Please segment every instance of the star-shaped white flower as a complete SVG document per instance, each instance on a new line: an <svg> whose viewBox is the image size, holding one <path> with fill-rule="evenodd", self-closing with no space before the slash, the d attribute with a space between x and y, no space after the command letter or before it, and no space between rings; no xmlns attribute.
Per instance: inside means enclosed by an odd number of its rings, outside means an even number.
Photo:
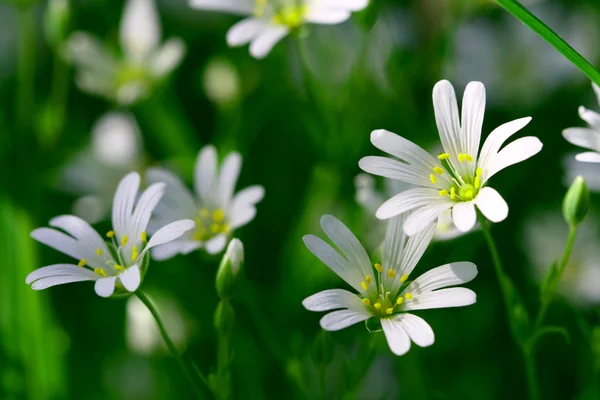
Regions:
<svg viewBox="0 0 600 400"><path fill-rule="evenodd" d="M76 82L81 90L104 97L121 105L129 105L149 95L152 88L156 83L167 76L181 61L185 52L185 45L180 38L170 38L161 46L161 28L157 11L153 0L127 0L120 28L120 41L122 56L117 56L101 42L91 35L83 32L75 32L69 38L66 45L66 56L77 68Z"/></svg>
<svg viewBox="0 0 600 400"><path fill-rule="evenodd" d="M200 150L195 166L194 179L195 196L181 180L170 172L160 168L150 168L147 173L147 181L152 182L165 182L167 186L164 198L156 209L149 229L151 232L157 227L182 218L193 219L196 223L196 229L187 233L177 240L152 250L152 257L158 260L166 259L178 254L187 254L197 249L204 248L210 255L223 251L232 232L236 229L250 222L256 215L256 204L261 201L264 195L264 188L259 185L250 186L234 194L235 188L243 160L238 152L232 152L226 157L219 169L216 149L209 145Z"/></svg>
<svg viewBox="0 0 600 400"><path fill-rule="evenodd" d="M50 226L58 229L46 228L38 228L31 233L32 237L38 241L79 260L78 264L58 264L44 267L34 271L27 276L26 283L31 285L34 290L42 290L56 285L84 281L95 281L95 292L102 297L110 297L117 291L121 293L136 292L148 267L149 257L146 257L147 251L155 246L171 242L196 226L193 220L180 220L162 227L148 240L146 229L152 213L164 192L165 186L162 182L154 184L144 191L136 202L141 177L136 173L130 173L122 179L115 194L112 213L113 230L107 233L108 242L85 221L73 215L58 216L50 221Z"/></svg>
<svg viewBox="0 0 600 400"><path fill-rule="evenodd" d="M589 128L568 128L563 131L563 135L566 140L572 144L592 150L588 152L584 152L576 155L576 160L581 162L600 163L600 114L597 113L582 106L580 106L578 111L581 119L588 123ZM594 83L592 83L593 88L600 105L600 88Z"/></svg>
<svg viewBox="0 0 600 400"><path fill-rule="evenodd" d="M409 349L412 341L422 347L434 344L434 332L422 318L407 312L415 310L465 306L475 303L476 295L472 290L464 288L449 288L472 280L477 274L477 267L469 262L452 263L432 269L410 283L409 277L431 240L435 229L435 224L430 223L415 235L408 237L403 231L404 215L389 219L381 264L372 264L363 246L347 227L333 216L326 215L321 218L321 227L330 240L339 248L340 252L315 235L306 235L303 240L310 251L359 293L358 295L342 289L325 290L303 300L304 307L311 311L325 311L336 310L325 315L319 322L324 330L336 331L373 317L379 319L391 350L397 355L404 355Z"/></svg>
<svg viewBox="0 0 600 400"><path fill-rule="evenodd" d="M491 177L506 167L525 160L538 153L543 145L537 137L521 138L501 148L506 140L529 123L530 117L523 118L506 123L491 132L479 153L480 140L485 106L485 88L481 82L471 82L466 86L462 108L462 122L459 117L456 95L450 82L443 80L436 84L433 91L433 101L437 126L444 152L434 157L415 144L393 133L383 130L372 131L371 140L374 146L400 160L373 156L360 159L359 166L366 172L409 183L418 187L400 193L388 200L378 209L376 216L381 219L387 219L405 212L413 211L403 228L410 236L438 218L445 211L451 209L454 223L459 230L465 232L473 228L476 222L475 205L488 220L499 223L508 216L508 205L497 191L486 185Z"/></svg>
<svg viewBox="0 0 600 400"><path fill-rule="evenodd" d="M368 4L369 0L301 0L297 1L277 0L190 0L190 5L195 8L217 11L222 11L238 15L250 16L231 27L227 34L227 44L232 47L245 45L250 43L250 52L252 56L259 59L265 57L277 43L292 31L307 23L322 24L339 24L350 18L352 12L364 9Z"/></svg>

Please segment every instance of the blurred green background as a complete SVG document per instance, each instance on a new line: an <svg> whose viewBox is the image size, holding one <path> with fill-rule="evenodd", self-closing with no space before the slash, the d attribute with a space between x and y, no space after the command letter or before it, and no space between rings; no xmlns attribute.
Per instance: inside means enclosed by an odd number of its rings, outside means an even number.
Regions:
<svg viewBox="0 0 600 400"><path fill-rule="evenodd" d="M501 123L528 115L534 118L522 134L538 136L544 144L542 153L493 177L493 185L509 202L510 218L492 228L506 268L520 290L531 313L539 308L536 280L551 261L561 255L568 229L560 219L560 204L568 181L577 173L589 174L590 184L600 169L583 170L568 159L575 149L561 138L562 128L585 125L577 116L578 105L599 110L589 81L547 44L488 0L372 0L370 6L339 26L311 26L298 38L287 37L261 62L251 58L246 47L230 49L224 40L227 29L239 18L191 9L184 0L157 0L164 37L181 37L188 47L183 61L168 78L153 87L150 96L128 108L82 92L74 82L74 72L62 55L62 42L49 41L46 2L12 0L0 3L0 269L0 399L143 399L192 398L186 381L154 330L154 324L137 302L100 299L88 283L60 286L37 293L24 283L27 273L44 265L68 261L68 257L33 241L28 233L57 215L70 213L75 200L84 193L64 184L65 170L91 148L94 122L111 109L133 114L142 137L138 171L149 165L167 165L191 182L193 162L202 145L216 144L220 156L237 149L245 159L238 188L260 183L267 190L255 220L235 233L245 243L245 279L234 302L237 320L233 341L233 398L317 398L317 371L309 355L321 315L304 310L301 300L321 289L347 286L305 249L301 237L309 232L320 235L319 216L330 212L350 226L360 239L372 244L379 224L356 203L354 182L360 157L377 153L368 140L372 129L387 128L427 148L438 141L431 101L432 86L440 79L450 79L460 95L471 79L485 83L488 98L483 137ZM526 385L522 357L510 334L489 253L479 231L454 240L433 244L417 268L418 274L449 261L475 261L480 275L469 286L478 294L477 304L463 308L420 312L435 330L436 343L427 349L414 346L406 356L394 357L382 340L372 367L360 348L372 338L362 324L331 334L337 350L328 372L329 398L394 399L526 399ZM600 278L595 273L587 296L578 296L577 273L590 267L600 271L600 257L593 256L599 237L594 214L585 223L563 292L552 305L547 322L567 328L570 340L558 335L543 337L536 356L543 399L600 399ZM152 264L143 286L155 300L185 357L195 361L206 374L214 369L216 336L211 319L218 300L213 283L219 259L198 252ZM600 3L594 0L550 0L530 2L530 8L594 64L600 66ZM123 1L79 0L70 2L70 21L63 32L88 31L117 49ZM88 179L100 179L109 189L125 172L100 165ZM350 379L360 367L368 370L364 380ZM108 221L94 225L102 232L109 229Z"/></svg>

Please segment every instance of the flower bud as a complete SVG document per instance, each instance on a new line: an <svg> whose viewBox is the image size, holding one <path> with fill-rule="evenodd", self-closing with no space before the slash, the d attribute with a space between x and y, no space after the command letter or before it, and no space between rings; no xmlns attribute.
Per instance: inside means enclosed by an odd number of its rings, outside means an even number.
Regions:
<svg viewBox="0 0 600 400"><path fill-rule="evenodd" d="M563 203L563 215L567 223L572 226L576 226L582 222L587 214L590 206L590 195L584 180L581 176L575 177L575 179L564 198Z"/></svg>
<svg viewBox="0 0 600 400"><path fill-rule="evenodd" d="M64 42L67 35L67 31L70 18L70 9L68 0L49 0L47 7L44 14L44 32L48 43L52 46L56 48Z"/></svg>
<svg viewBox="0 0 600 400"><path fill-rule="evenodd" d="M317 335L313 343L311 354L313 362L315 366L323 368L327 367L331 362L333 358L334 352L334 344L330 333L322 329Z"/></svg>
<svg viewBox="0 0 600 400"><path fill-rule="evenodd" d="M217 331L219 335L225 336L229 336L232 332L234 327L235 321L235 313L233 308L228 300L221 300L218 305L215 312L214 319L214 324Z"/></svg>
<svg viewBox="0 0 600 400"><path fill-rule="evenodd" d="M216 275L216 289L220 299L228 298L232 295L236 280L243 265L244 257L244 250L242 242L236 238L232 238L222 259Z"/></svg>

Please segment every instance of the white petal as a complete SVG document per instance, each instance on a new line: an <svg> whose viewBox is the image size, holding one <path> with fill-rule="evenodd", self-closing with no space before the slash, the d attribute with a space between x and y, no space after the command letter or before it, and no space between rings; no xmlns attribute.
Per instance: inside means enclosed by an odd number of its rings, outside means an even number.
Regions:
<svg viewBox="0 0 600 400"><path fill-rule="evenodd" d="M353 11L359 11L367 7L369 0L317 0L319 1L312 1L322 7L334 8Z"/></svg>
<svg viewBox="0 0 600 400"><path fill-rule="evenodd" d="M171 38L164 43L160 49L153 54L150 66L152 72L155 78L161 78L167 75L180 64L186 49L185 44L181 38Z"/></svg>
<svg viewBox="0 0 600 400"><path fill-rule="evenodd" d="M98 279L98 275L95 274L90 270L86 268L82 268L71 264L57 264L40 268L30 273L25 280L26 284L31 284L38 280L53 277L63 277L67 276L80 277L84 280L94 280Z"/></svg>
<svg viewBox="0 0 600 400"><path fill-rule="evenodd" d="M234 214L229 217L229 221L231 229L236 229L247 224L255 218L257 211L253 206L251 206L244 209L237 208Z"/></svg>
<svg viewBox="0 0 600 400"><path fill-rule="evenodd" d="M481 152L478 162L478 167L481 167L484 171L484 178L482 183L486 181L487 179L485 172L491 159L497 154L499 150L507 139L527 125L531 120L531 116L508 122L498 127L492 131L484 143Z"/></svg>
<svg viewBox="0 0 600 400"><path fill-rule="evenodd" d="M201 202L208 207L218 207L214 200L217 181L217 153L215 147L211 145L207 145L200 151L195 165L194 178L194 186L196 193L200 198Z"/></svg>
<svg viewBox="0 0 600 400"><path fill-rule="evenodd" d="M481 213L489 220L493 222L502 222L508 215L508 206L506 202L498 192L494 189L489 187L484 187L478 194L474 201Z"/></svg>
<svg viewBox="0 0 600 400"><path fill-rule="evenodd" d="M326 265L341 278L360 293L365 294L365 293L360 284L363 279L361 272L358 268L349 264L348 260L342 256L327 243L315 235L304 235L303 240L307 248L321 261Z"/></svg>
<svg viewBox="0 0 600 400"><path fill-rule="evenodd" d="M226 207L227 207L232 199L232 197L240 172L242 161L241 155L236 152L232 152L226 157L221 166L218 182L218 202Z"/></svg>
<svg viewBox="0 0 600 400"><path fill-rule="evenodd" d="M179 238L186 232L191 230L195 228L195 222L191 220L181 220L169 224L163 227L153 234L151 238L146 246L143 251L139 254L138 259L141 259L147 250L151 249L152 247L157 246L168 243L175 240Z"/></svg>
<svg viewBox="0 0 600 400"><path fill-rule="evenodd" d="M445 211L451 208L455 203L451 201L447 201L447 202L435 204L430 204L422 207L411 213L404 225L404 229L407 235L411 236L421 231L430 225L430 223L437 221L438 217Z"/></svg>
<svg viewBox="0 0 600 400"><path fill-rule="evenodd" d="M408 335L403 327L401 322L396 319L385 318L381 320L382 327L386 337L389 346L392 352L397 355L401 356L405 354L409 351L411 345L409 336Z"/></svg>
<svg viewBox="0 0 600 400"><path fill-rule="evenodd" d="M585 152L576 155L576 160L582 162L596 163L600 163L600 154L595 152Z"/></svg>
<svg viewBox="0 0 600 400"><path fill-rule="evenodd" d="M352 12L341 9L334 9L322 7L311 7L308 11L304 18L307 22L319 24L338 24L343 22L350 18Z"/></svg>
<svg viewBox="0 0 600 400"><path fill-rule="evenodd" d="M363 312L359 312L351 310L339 310L327 314L321 318L320 323L321 327L325 330L330 331L337 331L360 322L364 321L369 318L371 314L365 311Z"/></svg>
<svg viewBox="0 0 600 400"><path fill-rule="evenodd" d="M127 269L119 275L119 278L124 287L130 292L135 292L139 286L141 281L141 275L139 266L136 264Z"/></svg>
<svg viewBox="0 0 600 400"><path fill-rule="evenodd" d="M467 232L471 230L474 226L476 222L476 213L475 208L473 202L470 201L466 202L460 202L455 205L452 209L452 214L454 225L462 232Z"/></svg>
<svg viewBox="0 0 600 400"><path fill-rule="evenodd" d="M58 285L59 285L84 281L91 281L96 279L87 276L81 275L62 275L58 276L53 276L39 279L32 283L31 288L34 290L41 290Z"/></svg>
<svg viewBox="0 0 600 400"><path fill-rule="evenodd" d="M420 147L408 140L394 133L381 129L372 132L370 138L373 145L377 148L406 162L416 167L425 171L431 171L437 164L432 156Z"/></svg>
<svg viewBox="0 0 600 400"><path fill-rule="evenodd" d="M400 323L403 328L414 343L421 347L426 347L432 345L435 339L434 332L427 322L415 315L407 313L403 313L393 317L392 319L396 322Z"/></svg>
<svg viewBox="0 0 600 400"><path fill-rule="evenodd" d="M346 290L340 289L332 289L319 292L305 299L302 303L305 308L310 311L327 311L335 309L343 308L347 309L364 308L364 305L358 296Z"/></svg>
<svg viewBox="0 0 600 400"><path fill-rule="evenodd" d="M400 265L397 271L397 276L410 275L413 270L430 244L437 225L432 222L427 225L427 224L418 232L409 237L406 243L403 256L400 261ZM395 291L399 289L402 283L398 278L393 285L393 290Z"/></svg>
<svg viewBox="0 0 600 400"><path fill-rule="evenodd" d="M235 14L244 15L249 15L253 14L255 4L255 0L190 0L189 3L191 7L201 9L216 11L223 11Z"/></svg>
<svg viewBox="0 0 600 400"><path fill-rule="evenodd" d="M329 215L322 215L320 222L322 229L329 238L341 251L349 262L350 265L362 271L363 276L372 275L372 269L369 257L365 249L353 233L339 220L333 216Z"/></svg>
<svg viewBox="0 0 600 400"><path fill-rule="evenodd" d="M65 46L68 58L74 63L79 66L84 67L103 74L111 74L115 69L117 62L115 58L106 48L103 43L94 37L84 32L75 32L69 36Z"/></svg>
<svg viewBox="0 0 600 400"><path fill-rule="evenodd" d="M435 188L438 187L432 183L429 178L429 174L408 164L390 158L375 156L368 156L362 158L359 162L359 166L362 170L371 174L397 180L411 184Z"/></svg>
<svg viewBox="0 0 600 400"><path fill-rule="evenodd" d="M110 254L107 246L102 237L86 222L78 217L71 215L64 215L54 218L49 222L50 226L62 229L77 240L77 247L81 249L82 254L89 264L94 267L103 268L107 260L106 255ZM100 257L96 252L98 248L103 252Z"/></svg>
<svg viewBox="0 0 600 400"><path fill-rule="evenodd" d="M478 272L475 264L468 262L454 262L430 270L420 276L412 282L404 291L414 295L447 287L462 284L469 282L475 278Z"/></svg>
<svg viewBox="0 0 600 400"><path fill-rule="evenodd" d="M138 244L141 240L142 232L146 231L147 226L154 209L162 198L165 188L165 183L154 183L143 192L138 201L135 208L128 231L130 241L126 247L127 248Z"/></svg>
<svg viewBox="0 0 600 400"><path fill-rule="evenodd" d="M227 243L227 235L221 234L212 238L205 243L204 246L205 249L208 254L217 254L221 252L225 247Z"/></svg>
<svg viewBox="0 0 600 400"><path fill-rule="evenodd" d="M140 183L140 177L138 173L132 172L125 176L120 182L116 190L113 201L112 220L112 224L118 240L120 240L124 235L128 234L134 205Z"/></svg>
<svg viewBox="0 0 600 400"><path fill-rule="evenodd" d="M523 161L540 152L543 146L542 142L537 137L523 137L505 146L496 156L492 158L489 164L486 179L488 179L496 173L509 166Z"/></svg>
<svg viewBox="0 0 600 400"><path fill-rule="evenodd" d="M485 109L486 99L485 86L480 82L470 82L467 86L464 93L462 107L461 129L462 133L463 149L466 153L471 155L473 158L477 158Z"/></svg>
<svg viewBox="0 0 600 400"><path fill-rule="evenodd" d="M162 226L156 227L154 223L151 222L152 227L147 229L150 233L154 233L158 229L167 224L178 220L192 218L196 217L198 210L191 192L177 177L167 170L160 168L149 168L146 174L146 179L150 184L155 183L162 182L166 184L163 196L161 200L154 211L154 218L162 223Z"/></svg>
<svg viewBox="0 0 600 400"><path fill-rule="evenodd" d="M160 261L168 259L178 254L188 254L193 251L201 247L201 242L196 241L184 240L175 240L177 241L170 242L166 244L154 247L151 251L152 258L155 260Z"/></svg>
<svg viewBox="0 0 600 400"><path fill-rule="evenodd" d="M263 30L268 28L268 25L265 20L260 18L250 17L240 21L231 27L228 31L226 36L227 44L232 47L242 46L253 40Z"/></svg>
<svg viewBox="0 0 600 400"><path fill-rule="evenodd" d="M438 204L453 203L446 198L440 196L438 190L429 188L413 188L400 193L391 198L379 207L376 213L376 217L380 219L387 219L411 210L428 205Z"/></svg>
<svg viewBox="0 0 600 400"><path fill-rule="evenodd" d="M590 126L592 128L597 131L599 131L600 129L600 114L597 113L591 110L589 110L582 106L580 106L578 110L581 119L582 119L587 122Z"/></svg>
<svg viewBox="0 0 600 400"><path fill-rule="evenodd" d="M235 219L235 225L234 221L230 221L231 224L236 226L241 226L250 221L254 216L254 215L248 220L248 214L253 212L248 209L253 209L256 204L261 201L264 196L265 192L263 187L259 185L255 185L244 189L235 194L230 204L228 213L231 219ZM243 219L243 223L239 221ZM255 215L255 209L253 213Z"/></svg>
<svg viewBox="0 0 600 400"><path fill-rule="evenodd" d="M137 61L141 61L157 48L161 35L161 28L156 9L153 0L127 0L121 23L120 32L120 36L121 44L126 54Z"/></svg>
<svg viewBox="0 0 600 400"><path fill-rule="evenodd" d="M31 232L31 237L39 242L44 244L72 257L78 260L86 258L87 254L84 248L78 244L78 242L73 238L57 230L48 228L38 228Z"/></svg>
<svg viewBox="0 0 600 400"><path fill-rule="evenodd" d="M597 152L600 151L600 133L588 128L570 128L563 130L563 137L569 142L575 145L583 147Z"/></svg>
<svg viewBox="0 0 600 400"><path fill-rule="evenodd" d="M442 80L435 84L433 91L433 103L436 121L442 144L445 150L453 156L463 152L460 146L460 131L459 116L456 95L453 87L450 82L446 80Z"/></svg>
<svg viewBox="0 0 600 400"><path fill-rule="evenodd" d="M407 301L403 304L403 310L416 310L440 308L444 308L465 306L473 304L476 302L476 295L472 290L465 288L447 288L415 295L413 295L413 300Z"/></svg>
<svg viewBox="0 0 600 400"><path fill-rule="evenodd" d="M253 39L250 45L250 53L254 58L259 59L265 58L274 46L289 33L289 29L285 26L269 26L268 28L260 32L258 36Z"/></svg>
<svg viewBox="0 0 600 400"><path fill-rule="evenodd" d="M102 278L96 281L95 286L95 292L100 296L106 298L110 297L114 292L116 280L117 276L110 276L112 277Z"/></svg>

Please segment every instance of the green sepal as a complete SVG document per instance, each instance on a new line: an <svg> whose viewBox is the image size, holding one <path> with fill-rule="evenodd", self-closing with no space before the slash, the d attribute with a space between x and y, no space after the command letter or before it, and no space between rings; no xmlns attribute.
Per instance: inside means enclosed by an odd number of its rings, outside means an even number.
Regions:
<svg viewBox="0 0 600 400"><path fill-rule="evenodd" d="M365 321L365 326L367 330L371 333L381 332L383 329L382 330L381 319L378 317L374 316L372 317L371 317Z"/></svg>

